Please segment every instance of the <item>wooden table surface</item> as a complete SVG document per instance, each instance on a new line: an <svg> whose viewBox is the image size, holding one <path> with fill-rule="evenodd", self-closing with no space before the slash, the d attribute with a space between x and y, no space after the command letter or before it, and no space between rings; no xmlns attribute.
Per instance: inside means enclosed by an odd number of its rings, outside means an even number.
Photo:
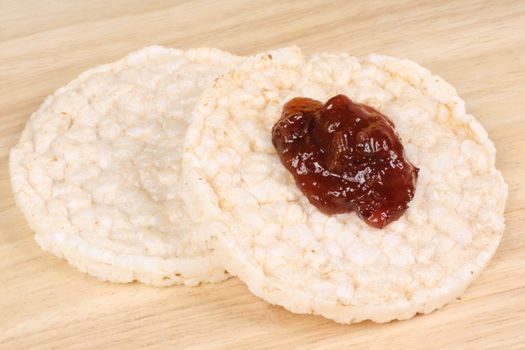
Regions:
<svg viewBox="0 0 525 350"><path fill-rule="evenodd" d="M447 349L525 349L525 167L525 1L380 1L114 1L44 1L0 0L0 349L37 348L192 348L201 349L312 348ZM316 316L295 315L257 299L235 278L217 285L159 289L137 284L120 285L104 283L76 271L64 262L40 250L13 199L8 176L8 151L15 144L26 121L47 95L89 67L118 59L128 52L152 44L186 48L202 46L218 47L240 55L297 43L306 53L345 50L359 56L374 52L409 58L427 67L453 84L467 103L467 108L486 127L498 150L497 164L511 188L506 210L507 229L496 255L486 270L470 287L462 299L430 315L382 325L366 322L345 327Z"/></svg>

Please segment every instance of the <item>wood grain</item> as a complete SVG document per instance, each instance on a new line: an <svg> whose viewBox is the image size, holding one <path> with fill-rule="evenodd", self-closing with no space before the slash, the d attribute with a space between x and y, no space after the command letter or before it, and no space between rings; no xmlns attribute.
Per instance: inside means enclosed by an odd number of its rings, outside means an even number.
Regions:
<svg viewBox="0 0 525 350"><path fill-rule="evenodd" d="M311 349L345 348L412 349L525 349L525 187L523 183L525 172L525 1L495 1L252 1L40 1L0 0L0 349L45 348L168 348L227 349L290 348ZM137 284L119 285L104 283L76 271L65 263L41 251L13 201L7 170L8 151L16 142L25 122L46 96L88 67L115 60L130 51L151 44L186 48L202 46L218 47L241 55L291 44L300 45L306 53L347 50L356 55L374 52L410 58L429 68L456 86L470 113L474 114L488 130L498 149L497 163L510 187L506 216L508 224L501 246L487 269L460 300L430 315L382 325L367 322L350 326L341 326L320 317L292 314L254 298L236 278L218 285L206 285L196 288L179 287L158 289Z"/></svg>

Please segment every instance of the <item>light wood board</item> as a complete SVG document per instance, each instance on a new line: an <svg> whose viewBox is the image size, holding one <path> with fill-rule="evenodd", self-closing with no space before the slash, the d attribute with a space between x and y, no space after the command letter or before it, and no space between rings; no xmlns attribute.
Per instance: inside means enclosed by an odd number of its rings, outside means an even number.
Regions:
<svg viewBox="0 0 525 350"><path fill-rule="evenodd" d="M284 1L57 1L0 0L0 349L44 348L168 348L235 349L277 348L322 349L335 348L424 349L525 349L525 102L525 1ZM295 315L257 299L235 278L219 285L205 285L197 288L179 287L157 289L138 284L120 285L104 283L74 270L63 261L41 251L13 201L7 169L8 151L16 143L25 122L46 96L91 66L116 60L130 51L151 44L185 48L203 46L219 47L237 54L248 54L296 43L307 53L346 50L358 56L374 52L409 58L427 67L453 84L467 103L468 111L476 116L487 129L498 150L497 163L510 187L506 216L508 224L503 240L493 261L460 300L430 315L416 317L411 320L380 325L369 322L344 327L317 316Z"/></svg>

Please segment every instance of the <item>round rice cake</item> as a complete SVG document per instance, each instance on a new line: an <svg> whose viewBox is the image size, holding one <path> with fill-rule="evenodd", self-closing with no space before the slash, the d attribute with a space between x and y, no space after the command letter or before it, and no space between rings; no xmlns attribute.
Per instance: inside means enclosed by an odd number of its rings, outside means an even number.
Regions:
<svg viewBox="0 0 525 350"><path fill-rule="evenodd" d="M212 234L217 236L217 247L229 272L238 276L255 295L297 313L319 314L341 323L351 323L368 319L377 322L409 318L418 313L428 313L459 297L492 257L504 232L504 207L508 188L495 165L495 149L483 127L465 111L464 103L450 84L411 61L374 54L359 59L342 53L338 55L322 54L305 60L298 49L292 48L262 56L243 65L219 79L196 107L193 121L187 132L183 168L184 187L200 194L188 204L196 215L209 220ZM352 100L372 106L392 119L404 146L407 158L420 169L415 196L404 215L382 229L371 228L353 212L329 216L318 211L298 189L292 176L282 164L272 144L271 128L280 117L284 103L295 97L310 97L324 102L336 94L345 94Z"/></svg>
<svg viewBox="0 0 525 350"><path fill-rule="evenodd" d="M202 93L217 77L240 62L241 58L216 49L194 49L185 51L153 46L132 53L119 61L89 70L48 97L27 123L20 140L10 153L10 173L16 201L36 235L36 240L41 247L91 275L113 282L129 282L135 280L158 286L177 284L195 285L202 281L217 282L228 277L222 265L215 257L206 232L190 221L183 208L180 193L183 140L192 110Z"/></svg>

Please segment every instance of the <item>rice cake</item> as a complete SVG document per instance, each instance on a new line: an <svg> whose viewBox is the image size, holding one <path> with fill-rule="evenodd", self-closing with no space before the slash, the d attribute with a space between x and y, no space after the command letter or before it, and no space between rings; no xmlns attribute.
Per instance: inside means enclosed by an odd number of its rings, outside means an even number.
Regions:
<svg viewBox="0 0 525 350"><path fill-rule="evenodd" d="M411 61L379 55L358 58L345 54L320 54L306 60L297 48L289 48L260 56L223 76L206 93L194 112L194 118L186 135L183 165L184 191L197 195L185 196L190 213L207 224L227 269L246 283L251 292L271 303L283 306L292 312L319 314L341 323L351 323L369 319L378 322L409 318L418 313L428 313L459 297L492 257L502 237L507 186L495 165L495 149L485 130L465 109L464 103L450 84ZM407 158L420 169L415 196L405 214L398 220L381 229L369 227L353 213L328 216L319 212L298 189L291 175L280 162L271 141L271 129L280 116L284 103L295 97L306 97L324 101L338 94L344 94L357 102L369 105L391 118L403 143Z"/></svg>
<svg viewBox="0 0 525 350"><path fill-rule="evenodd" d="M192 110L203 91L219 75L240 62L240 58L216 49L194 49L185 51L153 46L139 50L116 62L90 69L48 97L27 123L20 140L10 153L10 173L16 201L23 212L41 247L91 275L113 282L129 282L135 280L157 286L180 284L195 285L202 281L217 282L228 277L221 264L214 256L206 231L191 222L184 211L180 197L180 177L182 143Z"/></svg>

